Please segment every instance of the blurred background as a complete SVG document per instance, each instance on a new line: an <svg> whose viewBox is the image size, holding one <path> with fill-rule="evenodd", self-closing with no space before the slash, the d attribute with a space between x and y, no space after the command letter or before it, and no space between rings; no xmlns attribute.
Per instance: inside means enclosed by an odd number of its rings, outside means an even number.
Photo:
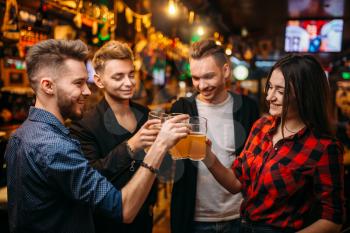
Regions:
<svg viewBox="0 0 350 233"><path fill-rule="evenodd" d="M109 40L119 40L129 43L135 54L135 61L137 85L133 100L150 108L168 111L173 101L182 96L191 96L193 92L188 60L188 54L191 43L206 38L214 38L218 44L222 45L230 58L233 74L227 88L234 92L250 96L258 103L261 113L265 112L264 93L265 80L271 67L282 56L288 53L310 53L316 56L322 64L331 84L333 109L331 113L335 131L342 130L346 133L341 139L346 146L350 147L349 131L346 135L349 125L350 115L350 0L173 0L38 0L0 0L0 165L0 224L6 230L7 222L6 199L6 166L3 162L3 155L8 137L25 119L30 105L34 104L34 96L28 82L24 60L28 48L39 41L51 38L60 39L80 39L89 45L91 57L99 47ZM159 199L154 218L156 225L154 232L169 232L169 203L172 183L160 182ZM93 93L86 108L90 108L100 100L101 94L93 83L94 70L88 61L89 85ZM346 183L350 178L346 169ZM344 163L349 164L349 155Z"/></svg>

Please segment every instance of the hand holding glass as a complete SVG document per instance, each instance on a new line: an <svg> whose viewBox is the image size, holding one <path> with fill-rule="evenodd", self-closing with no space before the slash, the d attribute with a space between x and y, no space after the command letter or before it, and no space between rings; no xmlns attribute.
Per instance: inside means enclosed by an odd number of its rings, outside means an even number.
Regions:
<svg viewBox="0 0 350 233"><path fill-rule="evenodd" d="M150 111L148 115L148 120L157 119L161 120L159 121L162 122L159 124L155 124L150 126L150 128L155 129L161 130L160 129L161 127L161 123L162 123L167 119L168 116L169 115L161 111Z"/></svg>
<svg viewBox="0 0 350 233"><path fill-rule="evenodd" d="M188 122L191 131L189 135L185 138L180 140L174 147L170 149L170 153L173 159L175 160L188 158L192 160L198 161L204 159L206 155L206 139L207 123L207 119L203 117L191 117Z"/></svg>
<svg viewBox="0 0 350 233"><path fill-rule="evenodd" d="M162 124L166 119L168 115L165 113L161 111L150 111L148 114L148 120L157 119L161 120L160 121L160 123L150 125L149 128L150 129L154 129L159 131L161 128ZM145 152L149 152L148 151L150 147L147 147L145 150Z"/></svg>

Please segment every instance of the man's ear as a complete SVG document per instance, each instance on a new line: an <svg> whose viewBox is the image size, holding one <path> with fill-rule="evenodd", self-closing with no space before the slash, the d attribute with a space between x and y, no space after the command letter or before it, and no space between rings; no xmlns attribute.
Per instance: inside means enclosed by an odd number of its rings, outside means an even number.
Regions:
<svg viewBox="0 0 350 233"><path fill-rule="evenodd" d="M103 84L101 76L97 74L95 74L94 77L94 82L96 86L102 89L103 87L104 89L104 84Z"/></svg>
<svg viewBox="0 0 350 233"><path fill-rule="evenodd" d="M223 70L223 75L226 80L229 78L230 78L231 70L231 66L227 63L225 63L222 68L223 69L222 72Z"/></svg>
<svg viewBox="0 0 350 233"><path fill-rule="evenodd" d="M54 92L53 88L54 84L51 78L47 77L45 77L40 80L40 89L45 93L49 95L53 95L54 93Z"/></svg>

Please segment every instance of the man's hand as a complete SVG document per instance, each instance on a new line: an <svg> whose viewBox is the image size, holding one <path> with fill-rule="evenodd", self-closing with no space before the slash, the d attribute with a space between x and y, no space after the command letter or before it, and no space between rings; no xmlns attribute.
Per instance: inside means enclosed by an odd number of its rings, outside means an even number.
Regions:
<svg viewBox="0 0 350 233"><path fill-rule="evenodd" d="M133 137L128 140L128 143L131 148L131 150L135 152L139 150L144 149L151 146L155 140L159 131L159 127L156 126L160 126L160 120L158 119L151 119L153 120L148 120L139 130Z"/></svg>
<svg viewBox="0 0 350 233"><path fill-rule="evenodd" d="M168 149L175 145L181 138L185 138L189 132L188 124L184 123L180 123L189 118L188 115L180 115L166 121L163 125L155 141L148 151L143 161L146 165L158 170ZM131 223L137 214L145 200L151 188L156 176L150 169L144 167L140 167L134 176L122 190L123 219L124 223ZM150 120L148 124L155 122ZM145 128L150 125L146 124Z"/></svg>
<svg viewBox="0 0 350 233"><path fill-rule="evenodd" d="M162 127L157 137L156 142L160 143L164 145L169 149L175 145L180 139L184 138L188 135L190 131L189 127L187 123L182 123L184 122L190 117L186 114L182 114L174 117L164 122Z"/></svg>

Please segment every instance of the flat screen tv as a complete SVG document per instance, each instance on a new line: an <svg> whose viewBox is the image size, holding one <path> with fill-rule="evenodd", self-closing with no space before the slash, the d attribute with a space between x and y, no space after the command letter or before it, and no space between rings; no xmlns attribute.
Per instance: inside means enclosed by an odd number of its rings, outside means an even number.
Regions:
<svg viewBox="0 0 350 233"><path fill-rule="evenodd" d="M325 52L340 52L342 43L343 23L343 19L334 19L330 20L291 20L287 21L285 36L285 52L308 52L312 53Z"/></svg>

